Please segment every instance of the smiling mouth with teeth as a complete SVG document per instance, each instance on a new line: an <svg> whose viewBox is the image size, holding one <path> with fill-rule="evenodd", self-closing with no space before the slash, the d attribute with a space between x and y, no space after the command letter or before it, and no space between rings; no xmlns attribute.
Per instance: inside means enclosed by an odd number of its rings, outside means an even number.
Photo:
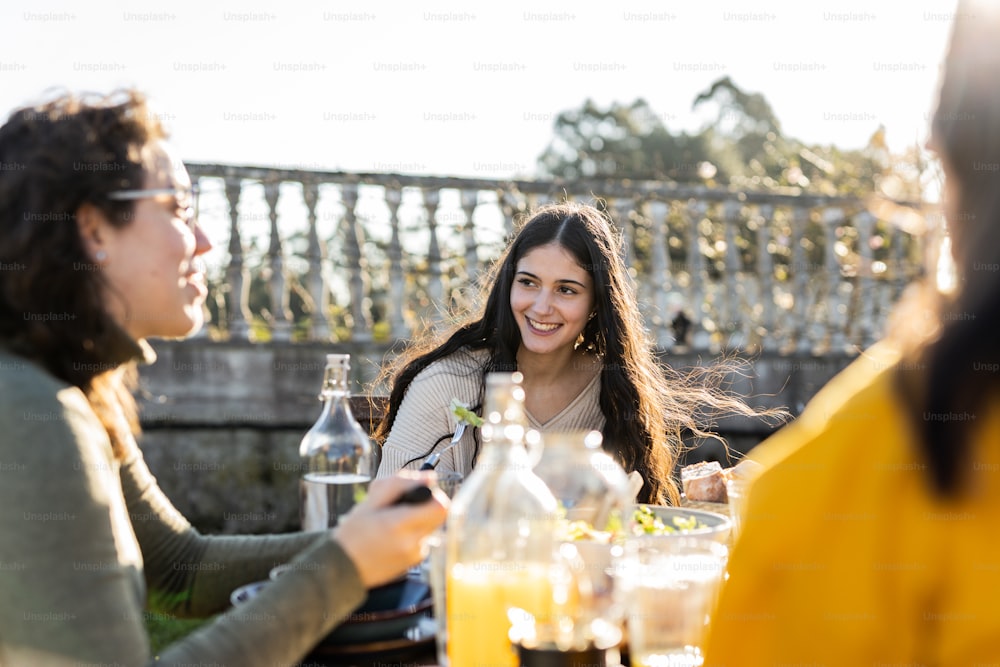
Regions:
<svg viewBox="0 0 1000 667"><path fill-rule="evenodd" d="M526 318L531 327L539 330L540 331L552 331L562 325L556 324L544 324L533 320L529 318Z"/></svg>

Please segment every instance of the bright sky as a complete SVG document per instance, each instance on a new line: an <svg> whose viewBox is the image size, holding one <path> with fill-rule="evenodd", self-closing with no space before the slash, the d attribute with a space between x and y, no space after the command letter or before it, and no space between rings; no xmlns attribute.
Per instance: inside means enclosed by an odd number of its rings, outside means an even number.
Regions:
<svg viewBox="0 0 1000 667"><path fill-rule="evenodd" d="M0 10L0 110L3 114L35 99L49 86L102 91L133 84L151 94L185 160L314 168L492 177L532 175L537 157L549 141L554 115L591 97L601 104L644 97L672 130L696 130L704 121L691 113L692 99L719 76L728 75L743 89L765 93L788 135L811 142L859 148L881 123L893 150L924 140L955 2L951 0L868 1L616 0L611 2L511 0L488 3L375 1L281 2L74 2L67 0L6 0Z"/></svg>

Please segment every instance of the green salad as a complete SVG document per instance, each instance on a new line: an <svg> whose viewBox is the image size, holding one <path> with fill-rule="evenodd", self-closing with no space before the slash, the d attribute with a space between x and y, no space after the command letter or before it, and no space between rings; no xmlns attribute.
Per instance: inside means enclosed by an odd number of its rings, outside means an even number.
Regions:
<svg viewBox="0 0 1000 667"><path fill-rule="evenodd" d="M697 517L693 516L684 517L678 516L673 517L671 526L666 524L647 506L641 506L634 511L632 532L636 535L648 534L653 535L669 534L686 531L691 531L707 527L698 521Z"/></svg>
<svg viewBox="0 0 1000 667"><path fill-rule="evenodd" d="M585 520L565 521L565 537L570 540L584 540L608 543L623 537L627 534L636 535L664 535L696 530L708 527L693 516L674 516L670 524L665 523L647 506L640 506L635 509L627 526L623 526L621 520L613 516L603 530L596 529Z"/></svg>
<svg viewBox="0 0 1000 667"><path fill-rule="evenodd" d="M451 410L454 416L460 421L474 427L481 427L484 422L483 418L470 410L467 405L463 403L454 397L451 402Z"/></svg>

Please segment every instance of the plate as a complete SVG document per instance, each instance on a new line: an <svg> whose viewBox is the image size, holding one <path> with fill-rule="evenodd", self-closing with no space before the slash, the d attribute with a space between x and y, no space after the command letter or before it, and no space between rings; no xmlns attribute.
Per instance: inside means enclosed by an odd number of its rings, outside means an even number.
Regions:
<svg viewBox="0 0 1000 667"><path fill-rule="evenodd" d="M320 641L320 646L354 645L387 640L399 640L430 612L433 603L429 584L421 577L411 574L400 579L369 590L366 600ZM248 602L273 581L258 581L236 588L230 596L231 603L235 606Z"/></svg>
<svg viewBox="0 0 1000 667"><path fill-rule="evenodd" d="M402 636L375 641L339 644L320 643L306 658L322 659L327 664L357 664L358 660L376 659L383 664L394 661L412 661L424 657L432 656L435 648L436 621L425 613L417 616Z"/></svg>
<svg viewBox="0 0 1000 667"><path fill-rule="evenodd" d="M403 637L410 628L416 625L417 621L431 610L433 603L429 584L424 578L410 574L400 581L390 583L370 590L367 600L349 615L321 641L321 645L356 644Z"/></svg>

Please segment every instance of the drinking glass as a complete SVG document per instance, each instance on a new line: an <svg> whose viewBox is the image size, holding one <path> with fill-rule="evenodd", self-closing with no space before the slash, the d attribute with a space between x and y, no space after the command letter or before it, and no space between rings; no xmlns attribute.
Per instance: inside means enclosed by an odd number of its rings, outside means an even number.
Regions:
<svg viewBox="0 0 1000 667"><path fill-rule="evenodd" d="M427 542L428 554L424 564L431 589L436 626L436 641L438 666L448 667L447 645L446 582L446 552L443 528L431 536ZM436 472L436 483L449 498L453 498L464 479L464 475L457 471Z"/></svg>
<svg viewBox="0 0 1000 667"><path fill-rule="evenodd" d="M738 537L742 528L742 524L746 513L747 494L753 480L741 479L729 479L727 482L727 492L730 516L732 523L732 531L730 542L733 544Z"/></svg>
<svg viewBox="0 0 1000 667"><path fill-rule="evenodd" d="M623 574L625 581L629 654L632 667L697 667L703 664L702 647L708 625L726 569L728 550L723 544L701 538L664 535L654 536L647 535L627 538Z"/></svg>
<svg viewBox="0 0 1000 667"><path fill-rule="evenodd" d="M435 636L438 665L442 667L449 667L447 651L446 574L446 550L443 534L439 532L431 536L428 540L428 556L425 562L431 589L436 628Z"/></svg>

